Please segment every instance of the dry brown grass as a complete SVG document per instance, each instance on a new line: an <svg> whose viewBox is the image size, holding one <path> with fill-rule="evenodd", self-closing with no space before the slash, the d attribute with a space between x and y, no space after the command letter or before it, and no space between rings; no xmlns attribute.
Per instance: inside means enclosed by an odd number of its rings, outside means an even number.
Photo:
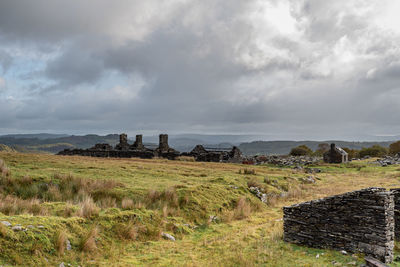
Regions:
<svg viewBox="0 0 400 267"><path fill-rule="evenodd" d="M44 207L40 205L40 201L38 199L34 199L24 200L17 197L11 195L7 195L7 196L0 199L0 212L4 213L6 215L30 214L35 215L48 215L48 210Z"/></svg>
<svg viewBox="0 0 400 267"><path fill-rule="evenodd" d="M5 224L0 223L0 236L4 238L7 237L8 231L7 226L3 225Z"/></svg>
<svg viewBox="0 0 400 267"><path fill-rule="evenodd" d="M179 156L181 157L177 157L176 160L180 161L189 162L195 162L195 158L194 157L186 156Z"/></svg>
<svg viewBox="0 0 400 267"><path fill-rule="evenodd" d="M66 247L67 239L67 233L65 230L61 230L56 233L55 244L56 250L57 248L58 255L63 255L65 251Z"/></svg>
<svg viewBox="0 0 400 267"><path fill-rule="evenodd" d="M100 208L96 205L91 197L87 196L79 205L80 205L80 209L78 212L78 216L85 218L90 218L99 214L100 210Z"/></svg>
<svg viewBox="0 0 400 267"><path fill-rule="evenodd" d="M5 163L1 158L0 161L0 172L1 176L5 177L9 177L11 176L11 172L9 168L8 168Z"/></svg>
<svg viewBox="0 0 400 267"><path fill-rule="evenodd" d="M253 177L254 178L252 178L247 182L247 186L250 187L254 187L263 188L263 186L257 179Z"/></svg>
<svg viewBox="0 0 400 267"><path fill-rule="evenodd" d="M97 249L96 238L98 237L99 231L98 227L99 226L96 225L92 226L88 233L81 239L81 250L85 252L92 252L96 250Z"/></svg>
<svg viewBox="0 0 400 267"><path fill-rule="evenodd" d="M234 213L233 218L236 219L241 220L239 219L244 219L250 216L251 212L251 207L245 197L241 197L237 202L236 207L234 210Z"/></svg>
<svg viewBox="0 0 400 267"><path fill-rule="evenodd" d="M245 168L243 169L239 169L238 173L240 174L249 175L256 175L256 173L255 169L251 169Z"/></svg>
<svg viewBox="0 0 400 267"><path fill-rule="evenodd" d="M133 200L128 198L124 198L121 202L121 208L124 209L133 209L135 208L135 204Z"/></svg>
<svg viewBox="0 0 400 267"><path fill-rule="evenodd" d="M127 223L129 224L118 224L116 228L117 234L121 239L132 240L137 240L139 236L140 235L145 233L146 231L146 227L140 224L136 224L132 222Z"/></svg>
<svg viewBox="0 0 400 267"><path fill-rule="evenodd" d="M97 205L101 208L103 209L108 208L113 208L117 207L117 202L115 198L111 197L105 197L107 198L103 198L97 201Z"/></svg>

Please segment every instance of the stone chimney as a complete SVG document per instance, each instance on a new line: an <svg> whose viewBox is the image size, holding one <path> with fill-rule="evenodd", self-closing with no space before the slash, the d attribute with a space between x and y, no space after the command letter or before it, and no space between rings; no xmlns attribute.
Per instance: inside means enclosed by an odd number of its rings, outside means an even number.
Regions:
<svg viewBox="0 0 400 267"><path fill-rule="evenodd" d="M159 151L164 152L164 151L168 151L169 147L168 142L168 135L166 134L160 134L159 137Z"/></svg>
<svg viewBox="0 0 400 267"><path fill-rule="evenodd" d="M122 145L124 145L128 144L128 141L127 134L123 133L119 135L120 142L118 142Z"/></svg>
<svg viewBox="0 0 400 267"><path fill-rule="evenodd" d="M331 151L334 151L336 147L335 143L331 143Z"/></svg>
<svg viewBox="0 0 400 267"><path fill-rule="evenodd" d="M144 148L142 140L142 135L136 135L136 139L133 145L134 148L137 149L142 149Z"/></svg>

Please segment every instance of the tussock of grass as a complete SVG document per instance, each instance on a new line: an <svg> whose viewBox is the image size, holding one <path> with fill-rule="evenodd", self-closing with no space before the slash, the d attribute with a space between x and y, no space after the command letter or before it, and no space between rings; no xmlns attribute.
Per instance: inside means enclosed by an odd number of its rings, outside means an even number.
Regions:
<svg viewBox="0 0 400 267"><path fill-rule="evenodd" d="M88 196L78 205L80 205L80 209L78 213L78 216L80 216L84 218L91 218L92 216L96 216L99 214L100 210L100 208L94 203L93 199L89 196Z"/></svg>
<svg viewBox="0 0 400 267"><path fill-rule="evenodd" d="M6 226L4 224L0 223L0 236L4 238L8 237L7 236L8 231Z"/></svg>
<svg viewBox="0 0 400 267"><path fill-rule="evenodd" d="M39 215L46 215L48 214L48 210L44 207L40 205L40 200L36 199L33 199L25 200L15 197L11 195L7 195L7 196L0 198L0 212L7 215L14 215L26 213L26 214Z"/></svg>
<svg viewBox="0 0 400 267"><path fill-rule="evenodd" d="M246 198L242 197L237 201L237 202L233 217L239 220L244 219L250 216L251 211L251 207Z"/></svg>
<svg viewBox="0 0 400 267"><path fill-rule="evenodd" d="M245 168L243 170L241 169L240 168L238 173L240 174L249 175L256 175L256 173L255 169L251 169Z"/></svg>
<svg viewBox="0 0 400 267"><path fill-rule="evenodd" d="M65 251L66 247L67 237L67 233L65 230L61 230L56 233L55 243L55 247L59 255L63 255Z"/></svg>
<svg viewBox="0 0 400 267"><path fill-rule="evenodd" d="M96 250L97 250L96 238L98 237L99 231L99 230L97 225L93 225L85 236L81 239L81 243L80 247L82 251L87 252L93 252Z"/></svg>
<svg viewBox="0 0 400 267"><path fill-rule="evenodd" d="M5 160L0 159L0 175L3 177L9 177L11 176L11 172L9 168L6 165L4 161Z"/></svg>

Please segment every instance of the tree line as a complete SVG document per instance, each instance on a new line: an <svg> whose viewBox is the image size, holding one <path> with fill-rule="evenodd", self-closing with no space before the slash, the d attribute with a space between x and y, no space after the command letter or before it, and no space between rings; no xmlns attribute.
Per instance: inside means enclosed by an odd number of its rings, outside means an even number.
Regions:
<svg viewBox="0 0 400 267"><path fill-rule="evenodd" d="M388 155L394 156L400 152L400 141L390 144L389 148L378 145L374 145L370 147L364 148L360 150L347 148L346 147L341 148L348 153L349 159L354 158L363 158L367 156L374 157L382 157ZM326 143L321 143L315 151L314 151L305 145L301 145L296 147L292 149L289 154L293 156L321 156L330 149L330 145Z"/></svg>

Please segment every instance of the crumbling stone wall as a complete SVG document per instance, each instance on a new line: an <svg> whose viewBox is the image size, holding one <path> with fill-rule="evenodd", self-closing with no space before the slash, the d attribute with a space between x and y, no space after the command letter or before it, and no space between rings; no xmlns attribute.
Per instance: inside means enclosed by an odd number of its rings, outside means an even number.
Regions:
<svg viewBox="0 0 400 267"><path fill-rule="evenodd" d="M75 155L97 157L106 157L129 158L136 157L150 159L156 157L161 157L169 159L174 159L180 155L179 152L169 147L168 142L168 135L160 135L160 142L159 146L156 150L152 150L145 147L142 142L142 135L137 135L135 143L133 145L129 145L127 135L122 133L120 136L120 142L114 148L107 144L97 144L93 147L88 149L66 149L58 153L58 155Z"/></svg>
<svg viewBox="0 0 400 267"><path fill-rule="evenodd" d="M384 262L391 262L393 259L394 237L394 198L393 193L382 188L370 188L362 190L356 191L312 201L306 202L288 207L284 207L284 240L288 242L319 248L329 248L354 252L360 252L374 257Z"/></svg>
<svg viewBox="0 0 400 267"><path fill-rule="evenodd" d="M241 163L243 160L242 154L239 148L235 146L229 151L219 151L217 150L213 151L209 151L205 149L202 145L198 145L189 153L182 153L183 156L190 156L194 157L196 161L207 162L224 162Z"/></svg>
<svg viewBox="0 0 400 267"><path fill-rule="evenodd" d="M400 240L400 188L395 188L397 189L391 189L394 199L394 206L395 224L395 236L396 240Z"/></svg>

